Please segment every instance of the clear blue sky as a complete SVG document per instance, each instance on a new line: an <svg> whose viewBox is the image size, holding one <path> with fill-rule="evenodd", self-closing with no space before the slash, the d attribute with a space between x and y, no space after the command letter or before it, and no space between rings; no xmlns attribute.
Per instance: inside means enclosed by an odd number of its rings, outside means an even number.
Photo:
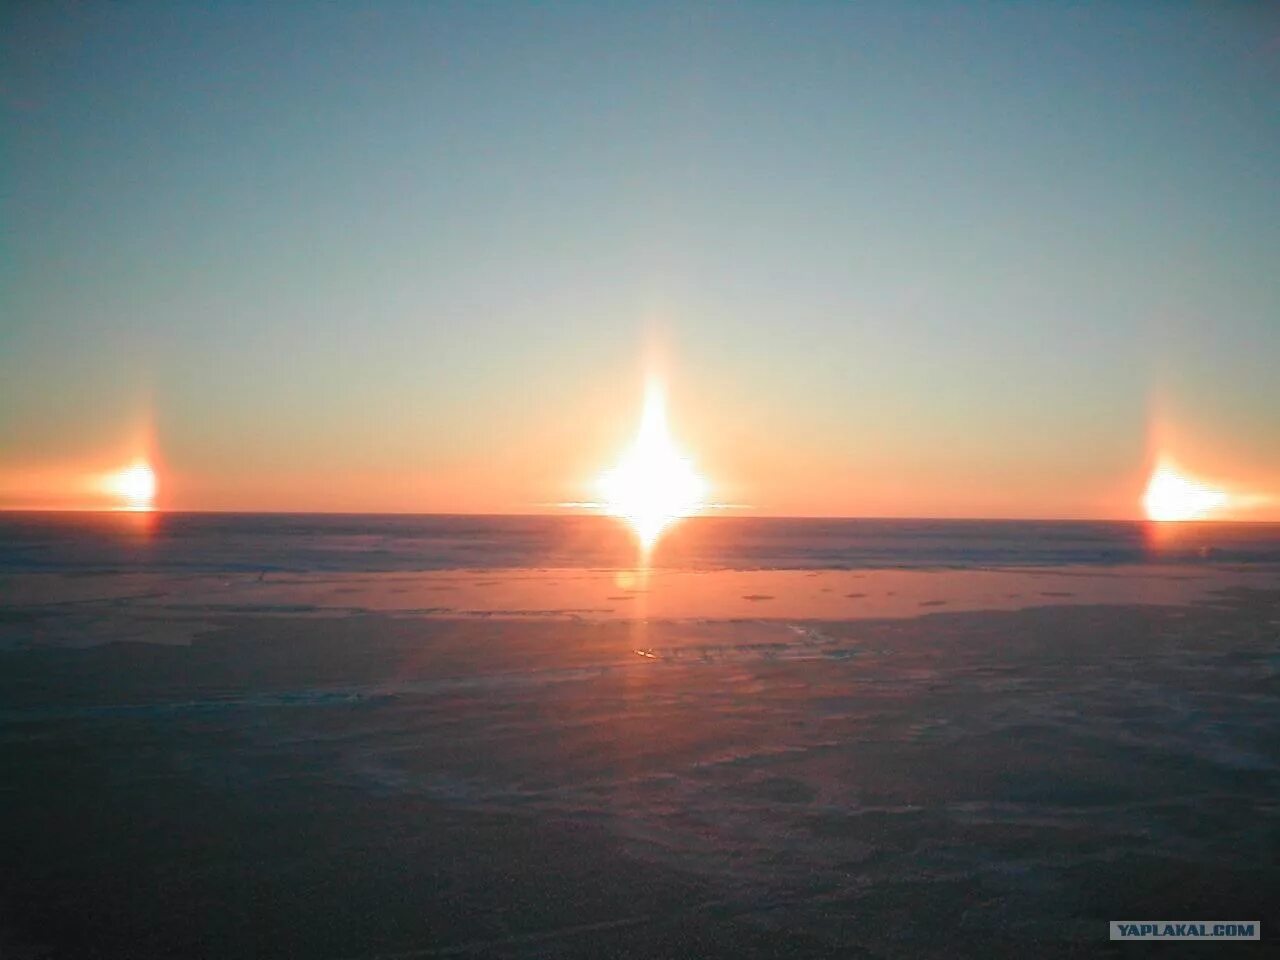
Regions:
<svg viewBox="0 0 1280 960"><path fill-rule="evenodd" d="M0 280L0 472L95 457L149 415L176 506L515 510L562 498L634 428L645 345L661 340L671 382L673 424L730 498L773 512L1113 515L1147 460L1156 413L1200 472L1280 488L1280 7L1257 4L1124 3L700 4L6 4L0 16L3 137Z"/></svg>

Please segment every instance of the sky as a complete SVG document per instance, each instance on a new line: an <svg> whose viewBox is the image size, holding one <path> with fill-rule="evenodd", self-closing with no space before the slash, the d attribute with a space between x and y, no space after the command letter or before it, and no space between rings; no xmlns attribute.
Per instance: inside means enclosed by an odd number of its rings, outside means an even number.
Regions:
<svg viewBox="0 0 1280 960"><path fill-rule="evenodd" d="M1248 494L1251 518L1280 520L1280 346L1280 9L1264 3L454 4L50 4L4 4L0 20L0 507L86 506L83 478L144 456L156 466L161 508L523 513L581 500L637 430L647 374L666 382L669 429L723 504L761 515L1132 517L1157 459Z"/></svg>

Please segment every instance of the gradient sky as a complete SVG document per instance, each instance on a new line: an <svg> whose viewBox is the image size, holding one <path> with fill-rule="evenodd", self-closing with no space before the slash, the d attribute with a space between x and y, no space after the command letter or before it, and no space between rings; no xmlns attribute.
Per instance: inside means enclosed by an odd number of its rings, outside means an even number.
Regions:
<svg viewBox="0 0 1280 960"><path fill-rule="evenodd" d="M129 460L145 442L161 471L161 506L202 509L528 511L583 496L637 427L645 365L656 357L668 383L672 429L723 499L775 514L982 516L1130 516L1156 454L1242 489L1280 494L1280 9L1270 4L1117 4L269 4L6 4L0 14L3 181L0 271L0 506L68 504L70 477Z"/></svg>

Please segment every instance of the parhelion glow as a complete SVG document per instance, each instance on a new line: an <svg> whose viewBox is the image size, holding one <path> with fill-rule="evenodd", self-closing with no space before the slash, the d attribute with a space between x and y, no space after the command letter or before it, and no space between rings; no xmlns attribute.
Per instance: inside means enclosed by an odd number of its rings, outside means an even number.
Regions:
<svg viewBox="0 0 1280 960"><path fill-rule="evenodd" d="M151 510L156 491L156 476L150 465L144 461L139 461L107 477L106 486L108 491L121 500L124 509L139 511Z"/></svg>
<svg viewBox="0 0 1280 960"><path fill-rule="evenodd" d="M1143 499L1143 507L1148 518L1155 521L1183 521L1209 518L1228 505L1229 497L1225 491L1183 475L1167 461L1162 461L1155 469L1148 483Z"/></svg>

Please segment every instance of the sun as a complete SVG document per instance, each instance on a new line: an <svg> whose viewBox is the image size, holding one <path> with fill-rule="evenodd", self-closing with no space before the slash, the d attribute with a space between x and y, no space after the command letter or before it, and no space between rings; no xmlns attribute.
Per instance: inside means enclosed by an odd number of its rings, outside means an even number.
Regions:
<svg viewBox="0 0 1280 960"><path fill-rule="evenodd" d="M108 491L120 499L125 509L137 511L151 510L157 486L155 474L151 466L144 461L139 461L108 476L106 484Z"/></svg>
<svg viewBox="0 0 1280 960"><path fill-rule="evenodd" d="M697 513L704 507L709 484L697 472L690 461L677 451L668 433L663 390L656 380L647 385L640 431L634 443L616 466L602 474L598 481L601 510L630 522L645 552L651 549L663 531L676 520Z"/></svg>
<svg viewBox="0 0 1280 960"><path fill-rule="evenodd" d="M1229 497L1225 491L1182 475L1170 463L1162 462L1157 466L1150 479L1143 498L1143 504L1147 517L1154 521L1187 521L1207 518L1228 505Z"/></svg>

